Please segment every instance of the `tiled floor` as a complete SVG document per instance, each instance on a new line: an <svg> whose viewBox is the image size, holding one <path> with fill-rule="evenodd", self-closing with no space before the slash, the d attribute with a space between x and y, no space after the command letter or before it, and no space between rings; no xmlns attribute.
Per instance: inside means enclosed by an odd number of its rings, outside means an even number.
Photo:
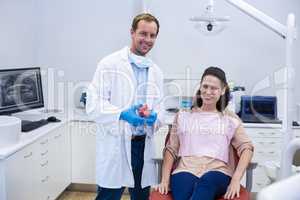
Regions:
<svg viewBox="0 0 300 200"><path fill-rule="evenodd" d="M76 192L70 191L66 191L56 200L94 200L96 196L96 193L90 192ZM127 195L123 195L122 200L129 200L129 196Z"/></svg>

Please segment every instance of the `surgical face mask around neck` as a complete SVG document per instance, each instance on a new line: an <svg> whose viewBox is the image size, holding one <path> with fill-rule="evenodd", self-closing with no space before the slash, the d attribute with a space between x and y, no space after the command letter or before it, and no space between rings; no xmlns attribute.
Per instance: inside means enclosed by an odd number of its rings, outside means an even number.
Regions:
<svg viewBox="0 0 300 200"><path fill-rule="evenodd" d="M129 56L129 60L137 66L137 67L142 68L147 68L153 65L152 61L150 59L143 56L139 56L135 54L130 52Z"/></svg>

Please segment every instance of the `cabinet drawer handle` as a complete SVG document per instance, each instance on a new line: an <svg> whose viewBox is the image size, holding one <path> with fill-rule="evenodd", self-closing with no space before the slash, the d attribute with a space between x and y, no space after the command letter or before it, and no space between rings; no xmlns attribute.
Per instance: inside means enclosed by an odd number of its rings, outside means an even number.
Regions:
<svg viewBox="0 0 300 200"><path fill-rule="evenodd" d="M47 165L48 165L48 159L45 163L41 164L41 167L43 167Z"/></svg>
<svg viewBox="0 0 300 200"><path fill-rule="evenodd" d="M32 156L32 152L28 153L30 154L24 156L24 158L28 158Z"/></svg>
<svg viewBox="0 0 300 200"><path fill-rule="evenodd" d="M48 152L48 150L47 150L43 153L41 153L41 156L43 156L47 154Z"/></svg>
<svg viewBox="0 0 300 200"><path fill-rule="evenodd" d="M53 138L57 139L62 136L61 135L61 134L58 135Z"/></svg>
<svg viewBox="0 0 300 200"><path fill-rule="evenodd" d="M274 151L270 151L269 154L274 154L276 152Z"/></svg>
<svg viewBox="0 0 300 200"><path fill-rule="evenodd" d="M46 178L41 180L42 183L46 182L47 180L48 182L49 176L46 176Z"/></svg>
<svg viewBox="0 0 300 200"><path fill-rule="evenodd" d="M47 139L39 144L44 145L48 143L48 139Z"/></svg>

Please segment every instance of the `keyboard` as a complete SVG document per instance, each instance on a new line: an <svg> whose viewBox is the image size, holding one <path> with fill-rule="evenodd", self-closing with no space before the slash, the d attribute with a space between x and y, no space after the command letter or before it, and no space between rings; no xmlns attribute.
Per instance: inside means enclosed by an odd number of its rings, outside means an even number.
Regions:
<svg viewBox="0 0 300 200"><path fill-rule="evenodd" d="M38 128L45 125L49 123L46 119L43 119L36 121L22 120L21 123L21 128L22 132L28 132Z"/></svg>
<svg viewBox="0 0 300 200"><path fill-rule="evenodd" d="M263 124L261 123L272 124L282 124L282 121L280 120L243 120L244 123L258 123Z"/></svg>

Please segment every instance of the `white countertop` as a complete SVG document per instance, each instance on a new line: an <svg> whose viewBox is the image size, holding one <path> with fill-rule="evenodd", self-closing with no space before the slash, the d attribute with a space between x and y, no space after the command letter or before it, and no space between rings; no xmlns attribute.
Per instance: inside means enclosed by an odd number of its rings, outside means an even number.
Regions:
<svg viewBox="0 0 300 200"><path fill-rule="evenodd" d="M53 130L64 125L67 121L63 119L62 120L61 122L51 123L47 124L32 131L28 132L21 132L20 138L18 143L6 147L0 148L0 160L8 157L14 153L18 151L28 145L32 143L46 135Z"/></svg>
<svg viewBox="0 0 300 200"><path fill-rule="evenodd" d="M48 115L51 116L56 116L59 120L60 118L61 122L54 123L50 123L34 130L29 132L21 132L21 134L18 143L5 147L0 148L0 160L4 159L8 157L14 153L25 147L46 135L50 132L70 121L90 121L86 113L85 114L85 109L81 108L74 108L71 113L62 113L64 114L58 113L49 113ZM37 120L43 118L47 118L46 114L40 115L36 113L41 109L37 109L37 110L30 111L26 111L23 113L19 113L15 115L17 117L28 120ZM70 117L66 117L67 114Z"/></svg>

